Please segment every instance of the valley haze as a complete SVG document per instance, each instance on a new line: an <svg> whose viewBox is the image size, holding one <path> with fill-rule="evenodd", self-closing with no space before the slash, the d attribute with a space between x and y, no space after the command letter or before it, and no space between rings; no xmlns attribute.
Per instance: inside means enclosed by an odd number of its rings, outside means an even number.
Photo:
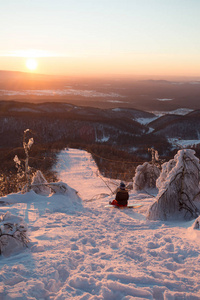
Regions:
<svg viewBox="0 0 200 300"><path fill-rule="evenodd" d="M77 105L104 108L128 107L148 111L152 111L156 110L163 111L168 111L182 108L195 109L199 109L200 85L200 80L192 78L177 81L173 80L156 79L142 80L119 77L111 78L112 77L102 78L85 78L61 76L55 76L20 72L4 71L0 71L0 100L11 100L27 102L65 102Z"/></svg>

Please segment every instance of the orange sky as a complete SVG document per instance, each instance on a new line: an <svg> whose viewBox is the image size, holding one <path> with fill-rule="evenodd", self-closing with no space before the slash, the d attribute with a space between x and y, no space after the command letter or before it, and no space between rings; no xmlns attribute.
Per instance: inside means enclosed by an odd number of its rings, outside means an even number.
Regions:
<svg viewBox="0 0 200 300"><path fill-rule="evenodd" d="M200 41L199 37L200 20L199 16L200 6L200 1L194 0L112 0L103 0L99 1L93 0L63 0L23 1L10 0L2 2L1 7L2 16L0 22L1 27L0 36L1 45L0 54L0 70L30 71L26 65L27 58L36 58L38 66L33 72L56 75L101 76L144 76L148 77L155 76L159 77L178 76L200 76Z"/></svg>
<svg viewBox="0 0 200 300"><path fill-rule="evenodd" d="M68 58L60 57L35 58L38 65L36 69L31 71L26 67L27 58L21 57L0 57L1 70L10 70L26 72L32 72L44 74L61 75L86 76L101 76L99 77L106 76L140 76L149 77L153 76L162 77L179 77L190 76L192 77L199 76L200 63L191 62L189 58L188 59L180 57L178 61L175 57L161 57L149 56L145 59L140 55L132 57L131 55L126 55L126 57L115 56L111 57L83 57L85 58L75 57Z"/></svg>

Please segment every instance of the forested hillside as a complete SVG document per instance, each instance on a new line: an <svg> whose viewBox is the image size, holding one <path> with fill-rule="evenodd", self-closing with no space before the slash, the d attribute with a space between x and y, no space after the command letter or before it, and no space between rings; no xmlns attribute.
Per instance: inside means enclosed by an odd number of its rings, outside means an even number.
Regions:
<svg viewBox="0 0 200 300"><path fill-rule="evenodd" d="M151 113L138 110L125 108L103 109L91 107L76 106L71 104L61 103L44 103L36 104L8 101L0 101L0 138L1 142L0 146L1 158L1 174L5 174L16 173L15 164L14 166L13 159L16 153L23 158L22 138L24 130L29 129L34 140L34 146L31 150L30 164L33 169L37 169L39 164L45 175L54 178L54 175L50 171L55 159L57 151L67 147L86 149L91 152L102 174L114 178L121 178L123 173L124 179L130 180L134 175L136 166L142 162L151 160L151 156L147 149L152 148L157 149L162 159L167 159L171 158L176 150L175 146L169 143L168 138L196 139L199 137L200 129L199 112L195 111L184 116L176 115L172 114L159 117ZM198 146L195 147L198 155Z"/></svg>

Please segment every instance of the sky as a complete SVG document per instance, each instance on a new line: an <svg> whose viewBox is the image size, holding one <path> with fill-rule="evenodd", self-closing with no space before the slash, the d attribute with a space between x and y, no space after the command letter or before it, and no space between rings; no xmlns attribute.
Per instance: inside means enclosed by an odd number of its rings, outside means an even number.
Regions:
<svg viewBox="0 0 200 300"><path fill-rule="evenodd" d="M200 40L199 36L200 22L199 14L200 10L200 0L194 0L33 0L0 0L0 70L27 71L54 75L109 76L194 76L200 76ZM32 71L27 65L27 58L34 58L38 66Z"/></svg>

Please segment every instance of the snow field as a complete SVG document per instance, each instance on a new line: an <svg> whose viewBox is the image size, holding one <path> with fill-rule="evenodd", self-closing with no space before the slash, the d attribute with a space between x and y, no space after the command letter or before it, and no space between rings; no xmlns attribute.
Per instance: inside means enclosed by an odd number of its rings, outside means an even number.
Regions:
<svg viewBox="0 0 200 300"><path fill-rule="evenodd" d="M191 229L194 221L186 222L162 222L146 220L146 214L149 206L156 199L144 193L130 193L129 204L138 203L144 203L142 207L134 209L117 209L103 207L114 197L108 194L112 193L98 175L98 170L90 154L80 150L70 149L61 152L58 157L58 162L56 169L61 180L79 192L82 202L75 192L69 188L69 194L65 195L56 194L48 196L42 196L31 192L24 195L12 194L0 199L10 204L0 208L1 213L8 211L23 218L28 225L31 242L30 247L22 252L14 254L8 257L0 256L0 300L21 299L59 300L70 299L93 300L99 299L112 300L154 299L159 300L195 300L200 299L200 271L199 267L200 259L200 231ZM114 191L119 182L109 181L110 188ZM104 192L104 198L99 197Z"/></svg>

